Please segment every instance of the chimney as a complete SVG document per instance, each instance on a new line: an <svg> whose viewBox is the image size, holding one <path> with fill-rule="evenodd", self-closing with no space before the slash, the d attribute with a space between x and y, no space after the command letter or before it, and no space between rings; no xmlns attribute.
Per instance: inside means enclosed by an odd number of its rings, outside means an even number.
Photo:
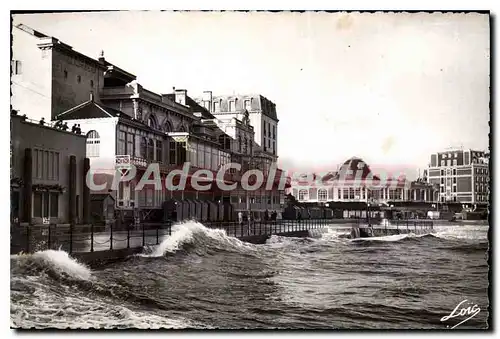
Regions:
<svg viewBox="0 0 500 339"><path fill-rule="evenodd" d="M207 101L211 102L212 100L212 91L204 91L203 94L203 101Z"/></svg>
<svg viewBox="0 0 500 339"><path fill-rule="evenodd" d="M99 58L98 59L99 63L103 64L105 63L104 52L102 49L99 55Z"/></svg>
<svg viewBox="0 0 500 339"><path fill-rule="evenodd" d="M186 105L186 102L187 90L183 89L174 89L175 95L175 102L180 103L178 104Z"/></svg>

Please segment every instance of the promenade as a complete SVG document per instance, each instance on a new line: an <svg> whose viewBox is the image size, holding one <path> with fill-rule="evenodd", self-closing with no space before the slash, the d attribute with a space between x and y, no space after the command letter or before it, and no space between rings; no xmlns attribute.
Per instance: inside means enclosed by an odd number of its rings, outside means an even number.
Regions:
<svg viewBox="0 0 500 339"><path fill-rule="evenodd" d="M165 223L156 225L148 224L125 230L115 230L109 226L105 231L94 232L91 226L82 226L76 225L72 227L51 225L33 226L11 226L11 254L16 254L21 252L28 253L50 249L60 249L70 253L82 253L137 248L159 245L164 240L171 236L176 228L175 224ZM260 221L240 224L236 222L203 222L204 226L210 229L223 229L227 235L243 240L249 237L293 234L314 229L322 228L331 223L328 219L321 219L311 220L298 220ZM358 223L355 219L350 223Z"/></svg>

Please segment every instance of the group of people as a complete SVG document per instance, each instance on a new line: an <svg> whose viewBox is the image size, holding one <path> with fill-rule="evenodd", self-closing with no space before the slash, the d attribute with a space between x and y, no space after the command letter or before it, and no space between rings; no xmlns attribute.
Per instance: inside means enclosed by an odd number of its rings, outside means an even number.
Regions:
<svg viewBox="0 0 500 339"><path fill-rule="evenodd" d="M248 222L252 223L254 222L254 218L253 213L246 213L242 211L238 212L238 222L241 224ZM264 214L264 221L276 221L277 219L277 212L273 211L271 214L267 209Z"/></svg>
<svg viewBox="0 0 500 339"><path fill-rule="evenodd" d="M61 129L65 131L68 129L67 121L63 123L62 120L58 120L54 125L54 127ZM81 131L80 124L74 124L71 129L72 132L77 134L81 134ZM43 118L42 119L43 121Z"/></svg>

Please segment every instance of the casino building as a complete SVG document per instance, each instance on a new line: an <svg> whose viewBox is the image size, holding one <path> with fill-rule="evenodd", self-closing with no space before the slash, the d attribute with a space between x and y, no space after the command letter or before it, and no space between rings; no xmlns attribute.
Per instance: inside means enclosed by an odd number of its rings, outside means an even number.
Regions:
<svg viewBox="0 0 500 339"><path fill-rule="evenodd" d="M409 183L403 178L389 178L386 183L382 184L379 177L373 173L368 165L360 158L354 157L345 161L337 171L325 173L321 175L317 174L310 176L300 176L292 181L292 186L289 192L300 202L372 202L378 204L385 204L390 201L405 201L409 199Z"/></svg>

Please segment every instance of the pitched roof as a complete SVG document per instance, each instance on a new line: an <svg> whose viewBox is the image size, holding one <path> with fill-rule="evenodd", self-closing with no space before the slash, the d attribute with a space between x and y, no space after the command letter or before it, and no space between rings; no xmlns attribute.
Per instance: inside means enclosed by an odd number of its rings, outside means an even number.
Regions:
<svg viewBox="0 0 500 339"><path fill-rule="evenodd" d="M128 115L125 114L118 110L99 104L92 100L88 100L90 101L85 102L57 115L55 120L66 120L89 119L100 118L123 117L128 118Z"/></svg>
<svg viewBox="0 0 500 339"><path fill-rule="evenodd" d="M110 197L114 200L113 196L111 194L107 193L95 193L91 194L91 201L103 201L108 197Z"/></svg>

